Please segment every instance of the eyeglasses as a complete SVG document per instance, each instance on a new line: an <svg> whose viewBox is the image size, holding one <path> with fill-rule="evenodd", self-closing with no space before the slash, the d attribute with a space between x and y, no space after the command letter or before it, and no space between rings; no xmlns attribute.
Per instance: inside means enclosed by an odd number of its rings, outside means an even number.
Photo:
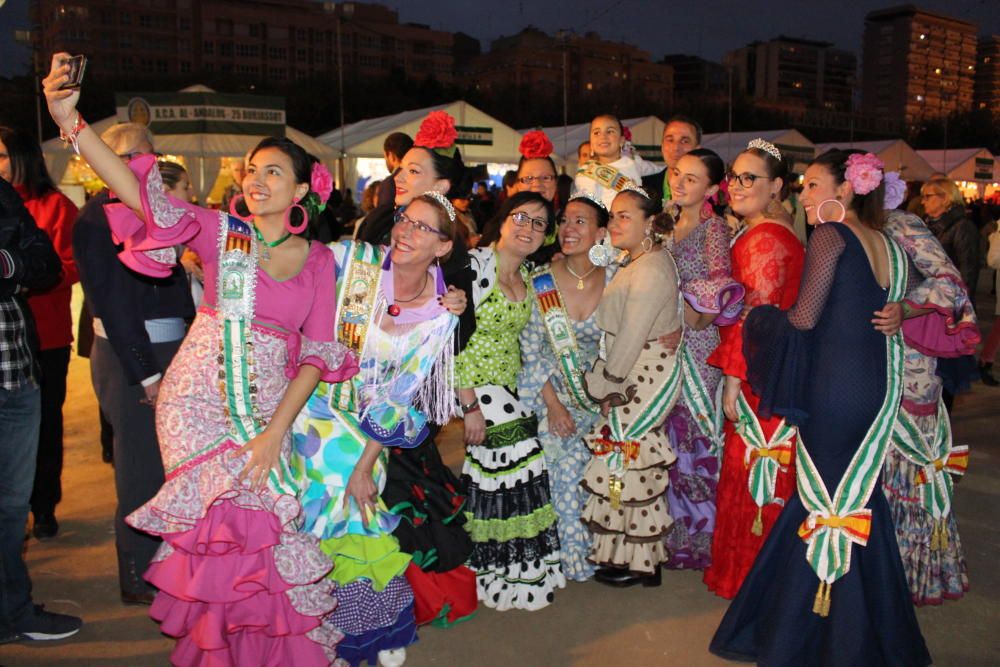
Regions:
<svg viewBox="0 0 1000 667"><path fill-rule="evenodd" d="M394 224L398 225L405 222L418 231L428 234L433 234L445 240L449 238L447 234L422 222L413 219L407 216L401 209L394 214Z"/></svg>
<svg viewBox="0 0 1000 667"><path fill-rule="evenodd" d="M524 185L530 186L536 181L543 184L548 184L553 182L557 179L555 175L544 175L540 176L526 176L518 178L519 182Z"/></svg>
<svg viewBox="0 0 1000 667"><path fill-rule="evenodd" d="M523 211L519 211L512 214L510 217L517 226L524 227L530 224L533 231L543 233L547 230L548 222L546 218L533 218Z"/></svg>
<svg viewBox="0 0 1000 667"><path fill-rule="evenodd" d="M771 180L768 176L757 175L749 172L745 172L738 174L730 170L726 175L726 180L729 182L738 181L741 187L749 189L753 186L757 179Z"/></svg>

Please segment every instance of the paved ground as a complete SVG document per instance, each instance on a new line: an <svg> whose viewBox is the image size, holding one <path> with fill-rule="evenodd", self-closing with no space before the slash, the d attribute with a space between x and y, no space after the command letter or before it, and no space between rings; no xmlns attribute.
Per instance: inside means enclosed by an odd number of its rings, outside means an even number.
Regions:
<svg viewBox="0 0 1000 667"><path fill-rule="evenodd" d="M540 612L495 612L482 608L474 619L451 630L423 629L420 643L410 649L408 666L441 665L583 667L610 665L668 665L692 667L728 664L707 654L706 646L727 604L706 591L697 572L666 572L661 589L612 590L595 583L573 584L558 594L554 604ZM161 636L143 608L125 607L119 603L111 518L114 506L113 470L101 462L97 433L97 412L86 359L72 359L66 414L66 467L64 475L64 499L57 512L62 527L58 539L41 543L31 538L26 544L27 558L35 584L35 598L53 610L82 615L86 625L76 637L59 642L25 643L0 647L0 664L7 667L64 666L112 667L166 665L172 642ZM972 445L970 472L957 488L956 510L967 555L972 591L961 601L919 610L918 617L937 666L983 667L1000 665L1000 579L996 567L1000 544L1000 442L996 441L1000 424L1000 390L977 386L972 394L961 397L953 415L956 440ZM461 452L456 429L451 429L442 450L448 465L460 466ZM979 312L993 313L991 299Z"/></svg>

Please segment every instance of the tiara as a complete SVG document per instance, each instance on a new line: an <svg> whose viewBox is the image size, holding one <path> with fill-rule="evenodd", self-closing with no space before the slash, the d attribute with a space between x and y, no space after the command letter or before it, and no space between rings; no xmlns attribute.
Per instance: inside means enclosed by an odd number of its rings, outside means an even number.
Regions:
<svg viewBox="0 0 1000 667"><path fill-rule="evenodd" d="M780 162L782 159L782 155L776 146L770 142L767 141L762 138L757 138L750 141L747 146L747 149L757 149L762 150L767 153Z"/></svg>
<svg viewBox="0 0 1000 667"><path fill-rule="evenodd" d="M648 192L640 186L633 182L634 181L629 180L626 184L623 185L620 192L629 191L633 191L647 199L653 199Z"/></svg>
<svg viewBox="0 0 1000 667"><path fill-rule="evenodd" d="M606 211L608 210L605 204L592 193L585 191L581 191L569 198L569 202L578 199L585 199L600 209Z"/></svg>
<svg viewBox="0 0 1000 667"><path fill-rule="evenodd" d="M456 218L456 212L451 202L443 195L439 192L433 190L425 192L420 196L424 197L428 197L434 200L444 208L449 218L450 222L454 222Z"/></svg>

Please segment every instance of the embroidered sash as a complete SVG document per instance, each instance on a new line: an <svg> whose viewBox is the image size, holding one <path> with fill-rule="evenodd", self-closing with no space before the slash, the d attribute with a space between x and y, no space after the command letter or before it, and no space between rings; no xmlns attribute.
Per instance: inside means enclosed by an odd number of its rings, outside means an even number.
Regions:
<svg viewBox="0 0 1000 667"><path fill-rule="evenodd" d="M563 303L562 296L549 267L541 267L531 277L539 310L551 345L556 355L557 365L563 376L567 391L578 407L593 414L599 414L599 407L587 398L583 385L583 371L580 360L580 350L576 340L572 322Z"/></svg>
<svg viewBox="0 0 1000 667"><path fill-rule="evenodd" d="M699 371L690 349L685 346L679 362L683 365L683 384L682 395L689 410L698 425L699 429L711 442L711 452L716 456L720 455L724 438L723 421L723 413L720 408L722 384L720 383L714 396L709 392Z"/></svg>
<svg viewBox="0 0 1000 667"><path fill-rule="evenodd" d="M759 536L763 534L762 513L761 508L775 501L775 486L778 472L792 463L794 448L793 442L798 429L782 419L769 440L765 438L763 430L758 418L741 392L738 396L737 403L738 420L734 428L745 444L744 464L748 469L748 489L758 509L757 513L751 528L752 534Z"/></svg>
<svg viewBox="0 0 1000 667"><path fill-rule="evenodd" d="M903 359L902 332L886 338L887 358L887 390L883 403L837 487L835 495L831 497L800 436L797 445L796 458L797 486L800 497L809 514L798 530L799 537L808 544L806 558L821 581L814 602L813 611L822 617L829 614L831 585L850 570L852 542L865 547L871 531L872 512L866 506L874 490L890 444L902 395ZM887 247L890 267L890 283L887 302L898 301L904 297L907 278L906 256L900 246L886 237L884 241Z"/></svg>
<svg viewBox="0 0 1000 667"><path fill-rule="evenodd" d="M347 242L344 264L337 279L337 308L334 325L337 340L354 352L359 360L363 358L367 341L367 331L372 324L382 276L382 252L380 247L373 244L354 242ZM342 410L352 410L355 402L354 382L342 382L331 386L330 401L331 407Z"/></svg>
<svg viewBox="0 0 1000 667"><path fill-rule="evenodd" d="M947 547L947 533L945 521L951 509L953 494L953 483L951 475L964 475L968 466L969 449L966 445L954 447L949 416L942 400L938 400L937 423L933 436L928 439L904 409L899 411L893 435L894 444L904 457L921 467L914 480L919 489L922 506L935 521L931 539L931 550Z"/></svg>
<svg viewBox="0 0 1000 667"><path fill-rule="evenodd" d="M609 189L619 192L628 184L634 181L630 178L623 174L615 168L608 165L601 164L596 161L591 161L586 163L579 168L577 173L585 176L595 181L599 184Z"/></svg>

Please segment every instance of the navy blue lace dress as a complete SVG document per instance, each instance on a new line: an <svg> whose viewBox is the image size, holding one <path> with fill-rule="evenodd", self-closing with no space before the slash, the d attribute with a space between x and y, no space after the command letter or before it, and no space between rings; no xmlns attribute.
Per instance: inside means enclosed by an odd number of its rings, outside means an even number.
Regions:
<svg viewBox="0 0 1000 667"><path fill-rule="evenodd" d="M831 494L835 490L886 395L886 339L871 326L872 313L885 305L887 293L877 282L860 241L846 225L829 222L815 230L810 239L798 303L786 313L767 305L752 310L744 326L744 348L752 388L762 397L761 409L785 416L799 425L802 441ZM853 545L850 571L832 585L830 614L824 618L811 611L819 580L806 560L806 545L796 532L808 514L796 491L789 500L711 642L710 650L718 656L772 666L922 667L932 662L918 625L897 546L891 515L879 482L867 506L874 514L868 546Z"/></svg>

